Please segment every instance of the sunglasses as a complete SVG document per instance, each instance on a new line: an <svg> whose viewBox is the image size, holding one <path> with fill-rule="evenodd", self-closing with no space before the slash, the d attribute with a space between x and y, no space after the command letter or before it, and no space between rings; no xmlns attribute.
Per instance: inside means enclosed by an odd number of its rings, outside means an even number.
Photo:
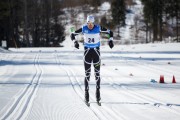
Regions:
<svg viewBox="0 0 180 120"><path fill-rule="evenodd" d="M88 21L87 25L95 25L93 23L89 22Z"/></svg>

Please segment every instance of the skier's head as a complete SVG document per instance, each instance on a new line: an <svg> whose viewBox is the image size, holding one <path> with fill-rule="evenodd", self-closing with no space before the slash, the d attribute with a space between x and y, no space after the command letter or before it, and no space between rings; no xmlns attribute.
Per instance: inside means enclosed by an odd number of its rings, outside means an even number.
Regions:
<svg viewBox="0 0 180 120"><path fill-rule="evenodd" d="M94 16L90 15L88 16L87 17L87 23L90 23L88 22L94 23L94 20L95 22Z"/></svg>
<svg viewBox="0 0 180 120"><path fill-rule="evenodd" d="M87 24L89 29L93 29L94 25L94 20L95 22L94 16L90 15L88 16L87 17Z"/></svg>

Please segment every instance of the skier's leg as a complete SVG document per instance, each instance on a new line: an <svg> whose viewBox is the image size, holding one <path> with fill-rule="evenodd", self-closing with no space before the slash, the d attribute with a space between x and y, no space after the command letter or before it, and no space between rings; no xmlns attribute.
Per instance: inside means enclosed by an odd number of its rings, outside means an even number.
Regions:
<svg viewBox="0 0 180 120"><path fill-rule="evenodd" d="M84 63L85 67L85 77L84 81L85 89L85 99L88 103L89 99L89 85L90 75L91 69L91 65Z"/></svg>
<svg viewBox="0 0 180 120"><path fill-rule="evenodd" d="M85 81L84 79L85 86L85 90L89 90L89 86L88 83L90 80L91 69L91 65L84 63L85 69Z"/></svg>
<svg viewBox="0 0 180 120"><path fill-rule="evenodd" d="M101 97L100 96L100 81L101 83L100 74L100 65L97 67L95 67L95 71L96 85L96 100L99 101L100 101Z"/></svg>
<svg viewBox="0 0 180 120"><path fill-rule="evenodd" d="M100 63L97 67L97 65L94 65L94 69L96 82L96 88L99 89L100 89L100 80L101 82L100 75Z"/></svg>
<svg viewBox="0 0 180 120"><path fill-rule="evenodd" d="M89 102L89 83L91 71L91 57L89 52L91 51L87 50L86 50L84 54L85 56L84 57L84 61L85 75L84 83L85 87L85 101L88 102Z"/></svg>
<svg viewBox="0 0 180 120"><path fill-rule="evenodd" d="M96 100L99 101L100 101L101 97L100 96L100 84L101 80L100 75L100 67L101 63L100 60L101 62L100 58L100 54L99 50L96 50L95 53L93 61L94 65L94 69L96 82Z"/></svg>

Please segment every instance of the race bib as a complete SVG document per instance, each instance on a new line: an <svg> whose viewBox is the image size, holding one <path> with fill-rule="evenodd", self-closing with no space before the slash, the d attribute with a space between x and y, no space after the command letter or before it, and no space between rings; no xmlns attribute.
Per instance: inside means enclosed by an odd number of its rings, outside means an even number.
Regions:
<svg viewBox="0 0 180 120"><path fill-rule="evenodd" d="M84 42L88 44L95 44L99 42L100 42L100 35L98 34L84 34Z"/></svg>

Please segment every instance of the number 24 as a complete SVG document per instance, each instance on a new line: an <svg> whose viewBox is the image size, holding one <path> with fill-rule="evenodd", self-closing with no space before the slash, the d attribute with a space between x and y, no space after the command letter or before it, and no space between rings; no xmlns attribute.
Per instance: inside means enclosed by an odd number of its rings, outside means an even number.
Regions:
<svg viewBox="0 0 180 120"><path fill-rule="evenodd" d="M93 43L95 42L94 38L88 38L88 42L90 43L94 42Z"/></svg>

